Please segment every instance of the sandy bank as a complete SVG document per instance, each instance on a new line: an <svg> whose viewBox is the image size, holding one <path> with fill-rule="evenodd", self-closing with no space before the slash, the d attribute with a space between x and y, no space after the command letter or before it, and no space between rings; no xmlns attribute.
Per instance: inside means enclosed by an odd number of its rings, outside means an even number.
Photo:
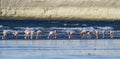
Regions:
<svg viewBox="0 0 120 59"><path fill-rule="evenodd" d="M1 0L0 3L1 1L0 17L1 15L0 19L11 18L15 19L17 18L22 19L23 17L23 19L27 18L40 19L69 19L67 20L74 19L79 19L77 20L83 19L87 19L94 20L92 19L105 20L103 19L110 20L116 20L120 19L120 0L114 1L116 0L75 0L77 1L71 0L24 0L26 1L22 0Z"/></svg>

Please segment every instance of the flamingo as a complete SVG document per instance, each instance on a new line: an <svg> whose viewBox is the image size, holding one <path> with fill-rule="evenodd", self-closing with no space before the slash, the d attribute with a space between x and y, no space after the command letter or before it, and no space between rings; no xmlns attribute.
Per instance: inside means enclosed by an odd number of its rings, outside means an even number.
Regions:
<svg viewBox="0 0 120 59"><path fill-rule="evenodd" d="M14 33L13 31L13 35L15 36L16 39L17 37L19 33L20 32L16 31Z"/></svg>
<svg viewBox="0 0 120 59"><path fill-rule="evenodd" d="M37 30L36 33L36 38L37 40L39 36L42 31L41 30Z"/></svg>
<svg viewBox="0 0 120 59"><path fill-rule="evenodd" d="M55 39L56 37L56 35L57 31L55 30L51 31L50 30L48 37L47 37L49 40L50 36L54 36Z"/></svg>
<svg viewBox="0 0 120 59"><path fill-rule="evenodd" d="M25 35L24 39L25 39L29 38L30 32L31 34L30 30L27 29L24 31Z"/></svg>
<svg viewBox="0 0 120 59"><path fill-rule="evenodd" d="M69 40L73 34L73 32L68 32Z"/></svg>
<svg viewBox="0 0 120 59"><path fill-rule="evenodd" d="M33 39L34 31L32 29L30 32L30 38Z"/></svg>
<svg viewBox="0 0 120 59"><path fill-rule="evenodd" d="M3 30L2 35L3 33L2 39L5 39L7 37L8 31L9 30Z"/></svg>
<svg viewBox="0 0 120 59"><path fill-rule="evenodd" d="M110 33L110 38L112 39L114 36L114 31L111 30L109 33Z"/></svg>
<svg viewBox="0 0 120 59"><path fill-rule="evenodd" d="M102 33L102 38L106 37L105 36L105 30L103 30Z"/></svg>
<svg viewBox="0 0 120 59"><path fill-rule="evenodd" d="M99 31L97 30L96 29L94 33L96 38L98 39L99 35Z"/></svg>
<svg viewBox="0 0 120 59"><path fill-rule="evenodd" d="M81 31L80 34L83 40L83 38L87 36L86 35L87 30L85 29Z"/></svg>
<svg viewBox="0 0 120 59"><path fill-rule="evenodd" d="M91 36L91 32L89 31L86 32L87 38L89 38L90 40Z"/></svg>

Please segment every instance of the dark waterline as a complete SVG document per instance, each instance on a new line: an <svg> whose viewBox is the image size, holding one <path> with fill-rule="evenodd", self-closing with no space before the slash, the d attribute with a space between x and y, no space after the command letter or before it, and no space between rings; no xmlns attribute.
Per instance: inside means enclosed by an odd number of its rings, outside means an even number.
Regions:
<svg viewBox="0 0 120 59"><path fill-rule="evenodd" d="M114 28L114 30L120 30L120 21L100 21L96 20L98 21L88 20L82 20L84 21L78 20L0 20L0 25L12 27L46 27L44 28L48 27L46 28L53 27L98 27L98 26L102 27L109 26Z"/></svg>

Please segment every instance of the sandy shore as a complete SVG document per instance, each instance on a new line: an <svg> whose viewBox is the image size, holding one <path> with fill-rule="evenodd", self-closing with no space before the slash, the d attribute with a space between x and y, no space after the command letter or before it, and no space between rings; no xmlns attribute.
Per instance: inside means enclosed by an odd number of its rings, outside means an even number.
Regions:
<svg viewBox="0 0 120 59"><path fill-rule="evenodd" d="M73 19L77 20L81 20L85 19L90 20L119 20L120 18L120 6L119 8L120 4L120 0L117 1L113 0L89 0L91 1L87 0L75 0L77 1L71 0L50 0L52 1L48 0L24 0L26 1L22 0L1 0L0 3L1 1L0 19L10 19L8 18L15 19L40 19L38 20L45 19L52 19L59 20L63 19L68 20L73 20Z"/></svg>

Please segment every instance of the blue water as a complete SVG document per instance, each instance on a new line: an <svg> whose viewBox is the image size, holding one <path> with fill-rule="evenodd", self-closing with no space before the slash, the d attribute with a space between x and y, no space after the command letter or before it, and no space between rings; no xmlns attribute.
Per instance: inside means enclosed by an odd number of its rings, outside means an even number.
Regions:
<svg viewBox="0 0 120 59"><path fill-rule="evenodd" d="M87 21L69 20L0 20L0 59L120 59L120 46L119 42L120 36L120 21ZM81 39L81 37L79 37L79 32L84 29L86 29L92 32L98 28L101 36L101 32L103 29L107 30L105 39L109 41L103 41L105 40L100 38L102 37L100 37L98 42L94 41L86 41L87 39ZM24 40L23 33L24 35L23 31L26 29L29 29L35 31L39 29L40 29L43 31L41 35L41 38L34 42L35 39L31 40ZM57 38L58 39L54 39L50 40L46 39L47 36L49 31L53 30L56 29L58 33ZM5 29L9 30L9 37L7 37L8 40L1 40L2 33L3 32L1 31ZM108 35L108 33L110 30L114 30L115 31L115 35L114 39L110 39ZM70 32L68 31L72 31L75 33L72 38L71 40L76 40L70 42L68 38L67 32ZM19 31L20 33L18 38L16 38L20 40L16 41L12 34L12 32L16 31ZM92 34L92 39L88 39L90 40L95 40L94 34L93 36ZM59 41L57 41L57 44L55 40L61 40ZM61 41L63 40L65 40L66 41ZM10 38L12 40L9 40ZM44 40L46 41L43 41Z"/></svg>
<svg viewBox="0 0 120 59"><path fill-rule="evenodd" d="M95 40L89 41L81 40L83 41L77 40L70 40L72 41L66 40L59 40L55 41L49 40L34 40L36 41L28 40L8 40L4 41L6 40L1 40L0 43L0 59L28 59L26 58L33 59L119 59L120 57L120 45L118 45L120 41L120 40L111 40L113 41L105 40L106 41L102 40L94 41ZM58 43L55 43L56 42ZM96 42L98 43L95 43ZM97 49L94 49L95 48Z"/></svg>

